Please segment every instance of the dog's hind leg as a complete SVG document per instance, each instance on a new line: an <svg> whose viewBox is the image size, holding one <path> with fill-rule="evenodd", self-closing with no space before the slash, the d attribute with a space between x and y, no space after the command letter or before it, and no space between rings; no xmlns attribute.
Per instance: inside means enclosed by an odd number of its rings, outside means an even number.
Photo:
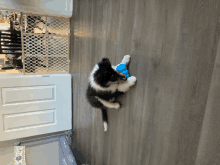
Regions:
<svg viewBox="0 0 220 165"><path fill-rule="evenodd" d="M106 107L109 108L119 109L120 108L120 104L118 103L113 103L102 99L96 96L96 97L98 100L99 101Z"/></svg>

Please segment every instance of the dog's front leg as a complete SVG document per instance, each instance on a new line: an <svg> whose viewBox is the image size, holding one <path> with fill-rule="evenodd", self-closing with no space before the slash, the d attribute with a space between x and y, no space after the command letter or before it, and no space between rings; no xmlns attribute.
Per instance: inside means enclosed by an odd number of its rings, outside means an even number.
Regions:
<svg viewBox="0 0 220 165"><path fill-rule="evenodd" d="M120 108L120 104L118 103L113 103L102 99L96 96L95 96L98 100L99 101L106 107L110 108L119 109Z"/></svg>
<svg viewBox="0 0 220 165"><path fill-rule="evenodd" d="M118 89L119 91L124 92L128 91L130 87L134 85L135 84L137 79L135 78L137 77L132 76L130 77L129 77L125 83L119 84Z"/></svg>

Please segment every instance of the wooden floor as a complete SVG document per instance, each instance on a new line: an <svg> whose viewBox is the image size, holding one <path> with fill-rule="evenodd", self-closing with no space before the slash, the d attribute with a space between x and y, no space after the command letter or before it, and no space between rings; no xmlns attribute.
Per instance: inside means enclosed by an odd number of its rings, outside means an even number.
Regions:
<svg viewBox="0 0 220 165"><path fill-rule="evenodd" d="M220 34L220 0L74 0L73 7L73 16L71 20L71 42L70 71L73 76L73 95L74 129L79 147L78 149L84 154L87 160L96 165L220 165L220 44L219 40ZM111 60L113 65L118 64L127 53L131 55L130 73L138 78L136 86L129 91L123 101L124 107L118 110L109 110L109 132L103 132L102 120L100 110L92 109L85 98L85 94L89 73L96 63L100 61L102 57L107 57Z"/></svg>

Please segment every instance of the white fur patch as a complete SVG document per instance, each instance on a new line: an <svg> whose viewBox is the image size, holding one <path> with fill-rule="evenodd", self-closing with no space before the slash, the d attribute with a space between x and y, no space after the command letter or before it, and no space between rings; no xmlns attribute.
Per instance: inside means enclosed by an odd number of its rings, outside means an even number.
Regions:
<svg viewBox="0 0 220 165"><path fill-rule="evenodd" d="M103 123L104 127L104 131L107 131L108 127L108 125L106 121L104 122Z"/></svg>
<svg viewBox="0 0 220 165"><path fill-rule="evenodd" d="M117 66L113 66L112 64L112 68L116 71L116 69L118 65Z"/></svg>

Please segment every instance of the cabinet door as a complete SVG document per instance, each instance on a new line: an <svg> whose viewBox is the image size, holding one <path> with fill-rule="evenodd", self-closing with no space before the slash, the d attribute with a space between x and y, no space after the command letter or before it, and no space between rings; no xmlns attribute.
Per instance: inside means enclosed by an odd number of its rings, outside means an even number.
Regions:
<svg viewBox="0 0 220 165"><path fill-rule="evenodd" d="M11 76L0 76L0 141L2 141L26 137L43 134L67 130L72 129L71 93L71 74L54 74L52 75L45 75Z"/></svg>

